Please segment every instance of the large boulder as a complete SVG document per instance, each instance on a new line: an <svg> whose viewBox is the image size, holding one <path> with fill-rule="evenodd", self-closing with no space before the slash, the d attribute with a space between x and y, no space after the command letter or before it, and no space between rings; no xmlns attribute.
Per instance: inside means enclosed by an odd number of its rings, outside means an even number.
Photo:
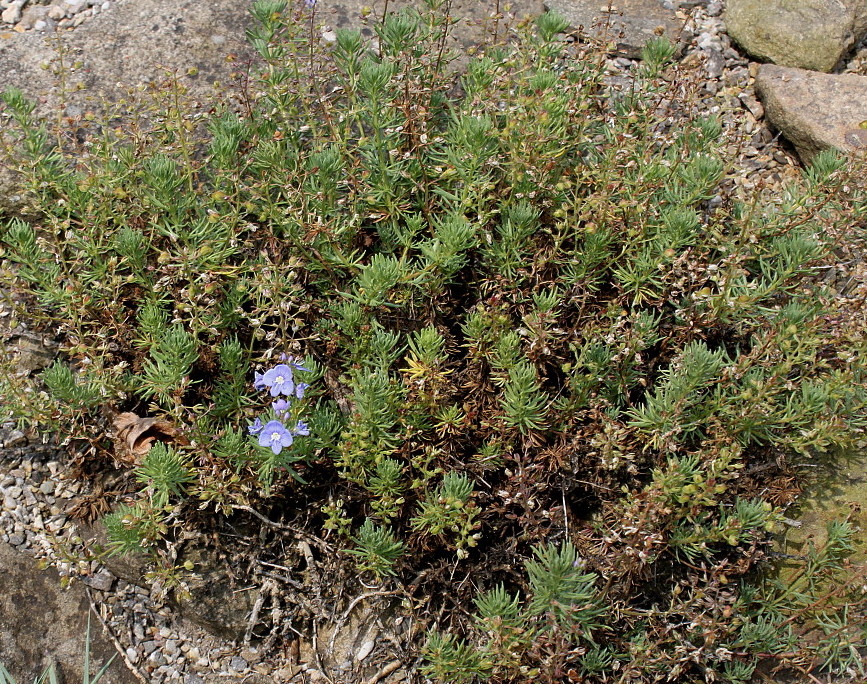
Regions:
<svg viewBox="0 0 867 684"><path fill-rule="evenodd" d="M56 665L62 681L70 682L83 681L83 658L87 633L87 617L90 607L83 585L76 583L66 589L62 589L59 574L52 569L39 570L35 559L0 541L0 661L20 683L31 683L50 664ZM103 633L99 621L95 617L91 621L90 644L91 667L98 669L117 653L111 642ZM105 684L138 684L137 680L119 657L113 662L102 681Z"/></svg>
<svg viewBox="0 0 867 684"><path fill-rule="evenodd" d="M616 53L631 58L638 58L643 47L649 40L664 34L673 44L682 46L689 37L683 30L684 22L671 7L671 3L664 3L660 0L618 0L609 4L604 0L546 0L545 5L549 10L555 11L565 18L575 30L581 28L585 34L614 45Z"/></svg>
<svg viewBox="0 0 867 684"><path fill-rule="evenodd" d="M759 68L755 83L756 92L762 100L768 120L793 144L804 163L808 163L822 149L835 148L845 152L863 151L867 149L867 76L848 74L835 75L765 64Z"/></svg>
<svg viewBox="0 0 867 684"><path fill-rule="evenodd" d="M728 0L725 15L728 34L747 52L757 60L792 67L827 72L835 68L859 38L867 32L867 0Z"/></svg>

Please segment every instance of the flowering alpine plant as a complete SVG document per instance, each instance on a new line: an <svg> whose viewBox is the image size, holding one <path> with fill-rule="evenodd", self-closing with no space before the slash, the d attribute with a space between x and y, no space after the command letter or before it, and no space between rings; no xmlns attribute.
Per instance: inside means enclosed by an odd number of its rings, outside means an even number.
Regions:
<svg viewBox="0 0 867 684"><path fill-rule="evenodd" d="M260 391L267 391L274 400L271 404L271 413L264 417L258 417L248 427L249 434L255 438L259 446L271 450L276 457L283 449L291 446L296 437L310 435L309 428L297 415L299 408L293 403L303 399L305 391L309 386L306 382L295 382L294 371L310 372L301 363L290 356L282 355L281 362L263 373L256 372L254 378L254 388Z"/></svg>

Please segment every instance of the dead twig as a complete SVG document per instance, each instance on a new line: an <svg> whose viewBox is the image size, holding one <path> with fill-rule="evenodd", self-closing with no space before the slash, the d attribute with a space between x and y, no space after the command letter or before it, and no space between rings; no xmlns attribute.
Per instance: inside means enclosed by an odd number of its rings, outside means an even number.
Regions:
<svg viewBox="0 0 867 684"><path fill-rule="evenodd" d="M403 664L398 659L387 664L365 682L365 684L375 684L399 668Z"/></svg>
<svg viewBox="0 0 867 684"><path fill-rule="evenodd" d="M320 548L324 549L328 549L328 544L310 533L298 527L275 522L271 520L251 507L246 505L232 505L232 509L246 512L251 514L269 527L280 530L290 531L300 536L305 538L316 545Z"/></svg>

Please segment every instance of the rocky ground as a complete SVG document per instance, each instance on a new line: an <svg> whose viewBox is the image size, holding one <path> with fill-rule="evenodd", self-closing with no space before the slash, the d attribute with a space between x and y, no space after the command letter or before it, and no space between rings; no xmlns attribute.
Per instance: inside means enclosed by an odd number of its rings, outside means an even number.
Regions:
<svg viewBox="0 0 867 684"><path fill-rule="evenodd" d="M301 638L288 652L264 653L245 642L245 622L263 587L243 587L232 592L246 592L250 600L238 604L243 619L232 633L218 637L193 623L196 611L166 604L162 584L140 587L117 566L111 571L95 560L83 561L87 535L75 525L68 513L85 492L83 484L68 477L62 447L55 438L36 444L10 422L0 428L0 563L7 568L38 560L59 578L57 603L43 609L52 614L83 615L89 605L108 637L94 653L101 660L114 650L123 666L113 668L109 682L198 682L234 680L253 682L385 682L416 681L399 657L413 630L399 619L367 625L358 615L344 621L337 640L321 634L318 643ZM665 25L672 35L685 41L680 69L693 75L702 109L719 114L735 141L728 153L736 161L730 182L773 192L797 173L800 165L794 149L766 122L765 108L754 90L758 69L733 44L723 22L724 3L718 0L668 3ZM55 0L51 5L25 0L0 0L0 49L39 34L72 34L104 19L112 12L124 12L125 21L132 21L131 0ZM52 618L39 614L27 635L17 635L19 644L31 638L33 658L22 658L14 630L25 628L14 614L22 609L6 591L6 603L0 602L0 659L22 674L22 681L44 664L38 652L57 652L69 676L76 676L70 665L80 640L71 642L67 650L53 648L63 639L38 626ZM53 341L32 332L24 321L17 321L7 305L0 307L1 332L21 374L37 372L53 358ZM626 87L637 56L626 41L608 63L611 88ZM237 43L243 33L239 24L223 17L210 27L201 19L210 49ZM322 1L323 31L357 20L357 9ZM840 71L867 76L867 48L862 44ZM516 11L539 11L540 2L517 3ZM190 16L185 26L199 37L199 19ZM60 584L70 585L62 610ZM164 15L165 21L179 27L177 19ZM550 2L562 11L569 2ZM142 22L154 19L141 8ZM483 3L472 3L477 17ZM201 10L188 3L191 14ZM76 625L81 637L83 618Z"/></svg>

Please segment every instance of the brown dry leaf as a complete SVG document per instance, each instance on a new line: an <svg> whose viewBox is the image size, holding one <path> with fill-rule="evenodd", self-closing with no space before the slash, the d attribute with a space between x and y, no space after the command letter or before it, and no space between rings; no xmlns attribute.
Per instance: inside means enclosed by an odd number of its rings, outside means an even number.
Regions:
<svg viewBox="0 0 867 684"><path fill-rule="evenodd" d="M187 440L180 433L170 422L163 419L151 418L143 418L131 412L117 414L113 421L115 450L115 459L126 465L138 465L142 457L148 452L155 441L171 443L187 444Z"/></svg>

